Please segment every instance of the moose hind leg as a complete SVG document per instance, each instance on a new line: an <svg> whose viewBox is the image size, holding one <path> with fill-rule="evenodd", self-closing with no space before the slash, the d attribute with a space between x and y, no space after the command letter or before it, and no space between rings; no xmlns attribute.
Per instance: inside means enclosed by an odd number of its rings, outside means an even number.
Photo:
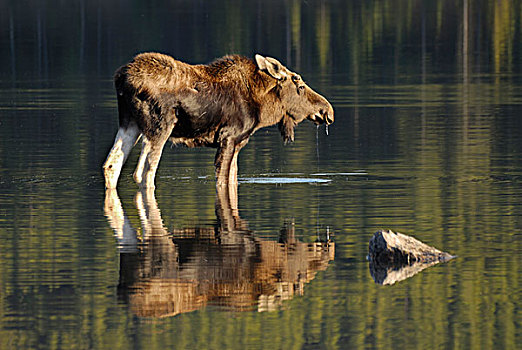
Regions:
<svg viewBox="0 0 522 350"><path fill-rule="evenodd" d="M153 139L148 139L149 144L147 148L146 160L144 162L142 174L142 180L139 184L141 188L154 188L155 186L154 182L156 173L162 153L164 146L170 135L174 126L175 125L170 125L167 129L163 131ZM141 162L141 155L140 160Z"/></svg>
<svg viewBox="0 0 522 350"><path fill-rule="evenodd" d="M147 158L151 150L151 144L146 137L143 137L142 142L142 148L138 163L133 176L136 183L141 187L142 187L143 177L144 171L145 173L148 171L149 165L147 161Z"/></svg>
<svg viewBox="0 0 522 350"><path fill-rule="evenodd" d="M151 146L150 152L148 152L146 161L144 165L144 169L142 177L142 181L138 183L141 188L155 188L155 177L161 156L163 148L165 141L161 145L157 144Z"/></svg>
<svg viewBox="0 0 522 350"><path fill-rule="evenodd" d="M116 188L119 176L122 168L138 138L141 134L137 125L133 123L128 125L127 128L120 127L117 134L112 148L108 155L103 167L105 182L105 187L109 189Z"/></svg>

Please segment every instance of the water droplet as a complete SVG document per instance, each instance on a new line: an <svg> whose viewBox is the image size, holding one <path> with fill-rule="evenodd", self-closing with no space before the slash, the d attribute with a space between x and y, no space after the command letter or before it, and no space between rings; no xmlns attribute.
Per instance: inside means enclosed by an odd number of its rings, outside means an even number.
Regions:
<svg viewBox="0 0 522 350"><path fill-rule="evenodd" d="M316 127L316 149L317 163L319 163L319 138L318 134L319 126L318 124Z"/></svg>
<svg viewBox="0 0 522 350"><path fill-rule="evenodd" d="M328 125L325 125L325 132L328 137L329 133Z"/></svg>

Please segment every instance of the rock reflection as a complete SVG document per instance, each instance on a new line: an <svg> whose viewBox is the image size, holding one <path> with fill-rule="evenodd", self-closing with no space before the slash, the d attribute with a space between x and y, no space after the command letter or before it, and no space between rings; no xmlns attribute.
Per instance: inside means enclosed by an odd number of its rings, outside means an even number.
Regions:
<svg viewBox="0 0 522 350"><path fill-rule="evenodd" d="M412 277L428 267L435 265L439 263L439 261L432 262L428 263L424 262L416 262L408 264L383 265L370 259L369 265L370 273L375 282L376 283L382 285L391 285L409 278Z"/></svg>
<svg viewBox="0 0 522 350"><path fill-rule="evenodd" d="M248 229L247 222L239 217L237 206L237 188L220 187L217 191L215 203L217 223L214 227L192 227L168 231L164 226L153 191L139 191L135 198L142 226L142 236L140 240L124 211L116 190L106 190L105 213L119 243L120 255L120 277L118 289L119 297L128 304L134 314L140 317L166 317L196 310L208 305L235 311L268 311L278 309L282 302L304 293L304 285L312 280L317 272L327 268L329 261L334 260L334 244L330 242L303 243L296 240L292 221L283 225L278 241L263 240Z"/></svg>

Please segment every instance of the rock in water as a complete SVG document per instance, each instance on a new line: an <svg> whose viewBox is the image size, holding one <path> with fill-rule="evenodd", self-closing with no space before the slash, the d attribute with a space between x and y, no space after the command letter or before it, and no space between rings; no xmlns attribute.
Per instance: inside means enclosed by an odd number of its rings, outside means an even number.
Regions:
<svg viewBox="0 0 522 350"><path fill-rule="evenodd" d="M390 285L410 277L430 266L447 261L455 257L445 252L439 250L427 245L412 237L399 233L389 231L379 231L374 234L369 243L369 252L370 272L375 282L384 285Z"/></svg>

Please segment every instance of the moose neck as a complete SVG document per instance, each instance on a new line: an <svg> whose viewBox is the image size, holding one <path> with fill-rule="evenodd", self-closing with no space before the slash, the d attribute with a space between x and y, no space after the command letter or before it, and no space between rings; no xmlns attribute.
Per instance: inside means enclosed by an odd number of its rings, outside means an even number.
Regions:
<svg viewBox="0 0 522 350"><path fill-rule="evenodd" d="M277 87L276 83L274 83L272 78L261 76L265 73L258 72L258 78L257 82L259 89L255 89L260 92L256 99L259 105L259 124L257 129L268 126L274 125L280 122L285 115L285 111L276 91Z"/></svg>

